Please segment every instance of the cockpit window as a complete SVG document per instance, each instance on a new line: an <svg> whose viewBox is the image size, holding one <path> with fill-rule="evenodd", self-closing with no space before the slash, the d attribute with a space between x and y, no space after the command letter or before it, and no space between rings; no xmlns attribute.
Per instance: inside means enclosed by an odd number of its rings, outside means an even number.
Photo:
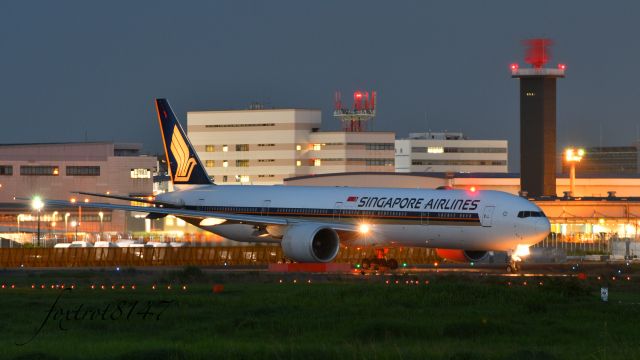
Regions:
<svg viewBox="0 0 640 360"><path fill-rule="evenodd" d="M535 217L545 217L544 213L540 211L520 211L517 216L520 218Z"/></svg>

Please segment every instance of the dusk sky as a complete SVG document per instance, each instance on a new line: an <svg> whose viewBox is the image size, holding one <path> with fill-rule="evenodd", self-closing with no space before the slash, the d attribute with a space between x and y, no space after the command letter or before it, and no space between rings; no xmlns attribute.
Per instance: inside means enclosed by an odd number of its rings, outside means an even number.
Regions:
<svg viewBox="0 0 640 360"><path fill-rule="evenodd" d="M519 135L518 81L510 78L509 63L523 61L522 39L547 36L555 41L551 65L567 63L567 77L558 83L558 146L630 145L636 140L640 125L640 23L640 1L561 1L180 1L3 1L0 5L0 95L3 119L0 143L53 142L93 140L143 143L148 153L162 151L153 102L154 97L167 97L185 124L187 110L243 109L256 100L272 107L320 108L323 112L323 129L338 129L339 125L331 116L334 90L341 89L345 99L356 89L377 90L379 107L373 130L396 131L400 138L417 131L462 131L472 139L508 139L510 144L510 171L519 171Z"/></svg>

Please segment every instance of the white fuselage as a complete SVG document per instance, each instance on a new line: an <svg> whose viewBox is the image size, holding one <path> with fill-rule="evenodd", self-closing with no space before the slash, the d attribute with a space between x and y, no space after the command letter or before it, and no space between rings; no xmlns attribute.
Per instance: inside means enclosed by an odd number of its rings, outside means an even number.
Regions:
<svg viewBox="0 0 640 360"><path fill-rule="evenodd" d="M499 191L430 190L422 189L326 187L270 186L219 186L201 185L187 187L173 192L158 195L157 200L182 205L189 209L214 212L235 213L303 219L307 221L366 224L369 230L348 238L352 243L382 246L408 246L467 250L512 251L519 245L530 246L544 239L549 233L550 223L537 206L526 199ZM255 225L233 224L206 225L198 220L191 220L195 225L235 241L278 241L287 226L278 225L257 229Z"/></svg>

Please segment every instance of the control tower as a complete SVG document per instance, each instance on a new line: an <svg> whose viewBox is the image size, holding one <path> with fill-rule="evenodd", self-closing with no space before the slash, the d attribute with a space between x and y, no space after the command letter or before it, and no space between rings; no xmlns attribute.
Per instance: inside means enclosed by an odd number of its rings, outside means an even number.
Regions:
<svg viewBox="0 0 640 360"><path fill-rule="evenodd" d="M372 91L370 96L369 92L363 92L359 90L354 92L353 97L353 106L351 109L343 107L340 91L336 91L335 98L334 117L341 121L345 132L356 132L367 131L366 127L368 123L376 114L376 105L377 95L375 91Z"/></svg>
<svg viewBox="0 0 640 360"><path fill-rule="evenodd" d="M552 44L551 39L531 39L523 41L526 48L525 62L532 67L520 68L517 63L511 64L512 78L520 78L520 153L521 175L521 191L532 197L556 195L556 78L564 78L566 66L559 63L556 68L545 67L550 57L549 48Z"/></svg>

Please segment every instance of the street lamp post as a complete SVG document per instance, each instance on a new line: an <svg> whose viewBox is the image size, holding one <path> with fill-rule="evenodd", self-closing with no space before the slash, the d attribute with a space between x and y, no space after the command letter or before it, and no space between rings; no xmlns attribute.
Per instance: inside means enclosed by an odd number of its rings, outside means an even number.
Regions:
<svg viewBox="0 0 640 360"><path fill-rule="evenodd" d="M569 148L565 150L565 160L570 166L570 192L571 196L574 196L575 192L576 164L581 161L585 153L584 149Z"/></svg>
<svg viewBox="0 0 640 360"><path fill-rule="evenodd" d="M74 221L71 221L71 226L75 228L75 234L74 241L78 240L77 239L78 226L78 222L76 220L72 220Z"/></svg>
<svg viewBox="0 0 640 360"><path fill-rule="evenodd" d="M103 230L103 220L104 214L101 210L98 214L100 219L100 236L102 236Z"/></svg>
<svg viewBox="0 0 640 360"><path fill-rule="evenodd" d="M54 211L52 214L51 223L51 225L49 233L50 239L52 235L53 235L57 243L57 237L55 233L55 228L57 224L57 219L58 211Z"/></svg>
<svg viewBox="0 0 640 360"><path fill-rule="evenodd" d="M18 230L18 241L20 241L21 235L20 237L21 231L20 233L21 219L23 218L23 214L18 214L17 218Z"/></svg>
<svg viewBox="0 0 640 360"><path fill-rule="evenodd" d="M44 204L40 198L40 197L37 196L33 198L32 204L32 208L37 211L37 245L39 248L40 244L40 215L41 211L44 206Z"/></svg>
<svg viewBox="0 0 640 360"><path fill-rule="evenodd" d="M65 238L65 242L67 242L68 232L68 219L70 215L71 214L67 212L64 217L65 221L65 235L64 233Z"/></svg>

